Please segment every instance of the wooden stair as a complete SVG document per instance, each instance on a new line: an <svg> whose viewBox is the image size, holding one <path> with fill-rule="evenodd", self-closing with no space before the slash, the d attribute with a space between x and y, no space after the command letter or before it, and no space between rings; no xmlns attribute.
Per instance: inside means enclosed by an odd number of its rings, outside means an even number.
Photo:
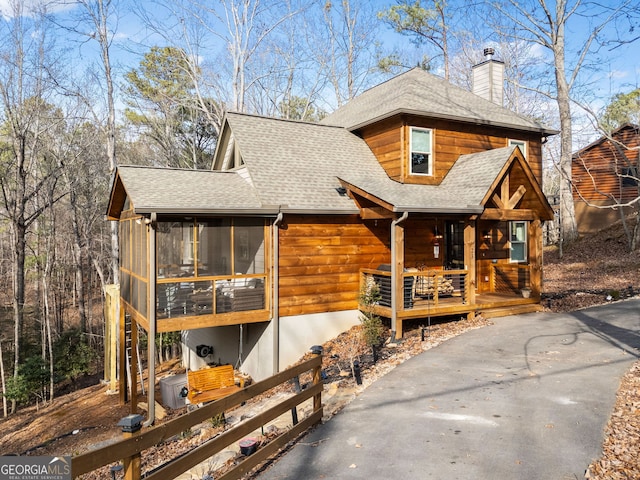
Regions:
<svg viewBox="0 0 640 480"><path fill-rule="evenodd" d="M526 304L506 306L493 308L480 309L476 312L486 318L493 318L528 313L538 312L543 310L542 305L535 303L530 304Z"/></svg>

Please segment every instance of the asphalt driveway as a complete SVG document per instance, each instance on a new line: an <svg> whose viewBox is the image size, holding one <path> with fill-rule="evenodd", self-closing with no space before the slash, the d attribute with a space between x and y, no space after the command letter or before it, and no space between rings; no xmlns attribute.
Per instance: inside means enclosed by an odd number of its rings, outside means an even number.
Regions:
<svg viewBox="0 0 640 480"><path fill-rule="evenodd" d="M258 476L261 480L278 479L512 479L581 479L591 461L599 457L605 427L613 406L620 379L640 354L640 298L566 314L538 313L494 319L495 325L466 333L407 361L373 384L342 411L328 422L316 428L273 465Z"/></svg>

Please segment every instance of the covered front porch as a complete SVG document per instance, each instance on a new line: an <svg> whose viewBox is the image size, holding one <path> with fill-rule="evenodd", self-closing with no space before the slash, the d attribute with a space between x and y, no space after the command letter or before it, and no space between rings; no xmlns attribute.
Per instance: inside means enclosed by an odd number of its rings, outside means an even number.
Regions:
<svg viewBox="0 0 640 480"><path fill-rule="evenodd" d="M428 319L432 317L462 315L472 316L480 313L487 317L517 313L540 311L539 292L532 292L530 265L504 265L494 264L489 267L488 285L484 291L480 292L475 288L469 270L418 270L414 268L403 269L399 282L402 286L402 296L393 308L391 271L384 265L377 269L361 269L361 289L366 290L376 284L379 294L372 311L380 316L395 320L396 338L401 338L403 330L402 322L406 320L419 319Z"/></svg>
<svg viewBox="0 0 640 480"><path fill-rule="evenodd" d="M365 221L389 222L389 262L372 269L361 269L361 292L367 292L375 286L379 291L379 297L375 305L360 305L360 309L373 308L379 315L389 318L396 338L401 338L403 320L452 315L476 315L494 316L538 310L542 285L542 221L553 219L553 212L520 148L505 148L462 156L439 185L390 183L382 184L367 182L359 178L341 180L345 188L360 207L361 218ZM372 298L369 294L360 298Z"/></svg>

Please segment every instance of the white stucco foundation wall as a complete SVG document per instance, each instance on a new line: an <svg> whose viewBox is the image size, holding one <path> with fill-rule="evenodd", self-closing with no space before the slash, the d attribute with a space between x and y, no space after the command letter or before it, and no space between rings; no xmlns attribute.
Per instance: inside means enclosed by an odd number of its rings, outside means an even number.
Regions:
<svg viewBox="0 0 640 480"><path fill-rule="evenodd" d="M240 370L250 375L254 381L259 381L274 374L274 321L255 324L245 324L242 329L242 344L240 344L240 326L220 327L183 331L183 363L191 369L197 369L210 362L221 363L229 363L236 366L241 354L242 358ZM280 317L279 352L279 370L285 369L300 359L314 345L321 344L347 330L359 323L358 310L350 310L286 317ZM197 345L208 345L213 347L213 354L203 359L196 355Z"/></svg>
<svg viewBox="0 0 640 480"><path fill-rule="evenodd" d="M279 363L280 371L297 362L304 354L309 352L311 346L321 344L335 337L359 323L358 310L331 312L280 318L280 356Z"/></svg>
<svg viewBox="0 0 640 480"><path fill-rule="evenodd" d="M235 366L238 360L240 348L239 339L239 326L224 326L226 327L207 328L182 331L182 353L183 363L189 370L196 370L209 363L225 364L228 363ZM213 353L205 358L197 357L197 345L205 345L213 347Z"/></svg>

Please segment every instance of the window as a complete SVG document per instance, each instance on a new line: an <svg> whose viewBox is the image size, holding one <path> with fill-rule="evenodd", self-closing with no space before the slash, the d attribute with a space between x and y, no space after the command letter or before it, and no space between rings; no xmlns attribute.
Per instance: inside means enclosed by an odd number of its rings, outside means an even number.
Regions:
<svg viewBox="0 0 640 480"><path fill-rule="evenodd" d="M518 146L522 153L526 160L527 156L527 142L522 140L509 139L508 144L508 146Z"/></svg>
<svg viewBox="0 0 640 480"><path fill-rule="evenodd" d="M636 173L634 168L621 168L621 187L638 187L638 181L636 177Z"/></svg>
<svg viewBox="0 0 640 480"><path fill-rule="evenodd" d="M510 262L527 262L527 222L523 221L512 221L510 224Z"/></svg>
<svg viewBox="0 0 640 480"><path fill-rule="evenodd" d="M428 129L412 127L410 131L410 174L429 175L433 175L432 156L432 130Z"/></svg>
<svg viewBox="0 0 640 480"><path fill-rule="evenodd" d="M176 277L198 277L224 275L240 275L265 273L265 249L264 220L260 219L243 218L237 219L221 218L215 219L188 221L158 222L157 233L157 265L159 278Z"/></svg>

